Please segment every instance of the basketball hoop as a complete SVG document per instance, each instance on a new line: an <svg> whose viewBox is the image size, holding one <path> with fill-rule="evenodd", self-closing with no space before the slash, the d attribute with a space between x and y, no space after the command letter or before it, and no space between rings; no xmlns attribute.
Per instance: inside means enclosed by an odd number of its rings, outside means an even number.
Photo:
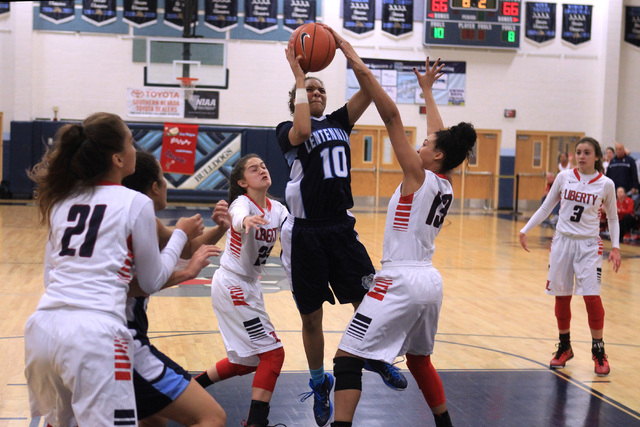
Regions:
<svg viewBox="0 0 640 427"><path fill-rule="evenodd" d="M194 83L198 81L198 78L188 77L176 77L178 78L176 79L180 81L180 87L185 90L184 91L185 95L185 99L191 100L196 84Z"/></svg>

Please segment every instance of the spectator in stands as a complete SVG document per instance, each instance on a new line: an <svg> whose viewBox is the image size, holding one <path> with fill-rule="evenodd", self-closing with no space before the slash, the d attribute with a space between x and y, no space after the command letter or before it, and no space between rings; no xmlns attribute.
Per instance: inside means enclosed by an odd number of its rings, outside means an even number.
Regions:
<svg viewBox="0 0 640 427"><path fill-rule="evenodd" d="M638 219L634 213L634 203L631 198L627 196L625 189L622 187L618 187L616 193L618 218L620 226L620 242L631 240L631 231L637 227L638 223Z"/></svg>
<svg viewBox="0 0 640 427"><path fill-rule="evenodd" d="M558 172L571 169L571 163L568 154L564 152L563 152L559 154L558 159Z"/></svg>
<svg viewBox="0 0 640 427"><path fill-rule="evenodd" d="M626 154L624 144L617 142L615 144L615 157L611 159L605 175L614 181L616 188L623 187L628 194L638 194L639 185L638 178L638 174L635 160Z"/></svg>
<svg viewBox="0 0 640 427"><path fill-rule="evenodd" d="M614 148L610 146L606 148L605 153L605 159L603 162L603 167L606 174L609 164L615 155L615 151Z"/></svg>

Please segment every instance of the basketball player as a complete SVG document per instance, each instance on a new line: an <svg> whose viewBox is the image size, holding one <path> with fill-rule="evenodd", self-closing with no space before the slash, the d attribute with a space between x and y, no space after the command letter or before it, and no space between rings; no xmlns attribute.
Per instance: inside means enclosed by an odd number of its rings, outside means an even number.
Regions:
<svg viewBox="0 0 640 427"><path fill-rule="evenodd" d="M50 227L45 253L44 270L45 292L25 327L25 374L29 391L32 417L41 416L53 427L74 425L74 417L79 425L137 425L131 363L133 355L132 335L126 327L125 302L134 263L140 286L147 293L155 292L167 281L187 240L200 234L203 228L200 216L180 219L164 250L159 250L152 202L146 196L121 186L122 179L134 172L136 163L135 149L131 132L119 116L97 112L78 124L64 126L58 131L55 144L31 171L30 176L35 182L41 221Z"/></svg>
<svg viewBox="0 0 640 427"><path fill-rule="evenodd" d="M460 165L469 155L476 141L476 132L471 124L462 122L449 129L445 129L431 90L433 84L442 74L443 65L437 60L431 68L427 57L425 74L414 71L424 95L427 117L427 137L417 151L408 140L403 123L396 105L356 53L351 45L336 32L331 30L353 70L360 85L372 98L388 132L393 149L403 171L403 179L391 198L388 207L383 247L382 270L375 275L374 282L365 298L357 309L338 347L334 360L336 414L332 426L339 427L351 426L362 391L362 371L366 359L390 362L400 355L405 355L408 366L433 414L437 426L452 426L441 380L431 362L443 292L442 278L431 262L435 249L434 243L453 200L453 190L445 174Z"/></svg>
<svg viewBox="0 0 640 427"><path fill-rule="evenodd" d="M271 184L270 174L261 158L255 154L248 154L240 159L234 166L230 175L229 202L229 212L233 223L227 232L226 249L220 260L220 267L214 274L211 291L213 308L216 314L228 357L220 360L206 371L197 376L196 380L204 387L231 377L255 372L248 418L242 425L252 427L267 427L271 398L284 361L284 350L266 311L260 278L263 268L277 240L277 234L288 213L284 205L267 197L267 191Z"/></svg>
<svg viewBox="0 0 640 427"><path fill-rule="evenodd" d="M559 332L558 350L550 362L551 369L564 368L567 361L574 357L570 340L571 302L572 294L583 296L586 307L592 338L592 358L595 364L594 372L599 376L609 375L610 369L603 341L604 311L600 295L601 289L601 272L603 244L599 236L600 212L605 209L612 245L608 260L613 263L613 269L617 273L621 262L619 247L619 227L614 182L603 175L602 152L599 144L594 138L586 137L577 142L575 154L578 167L558 174L545 201L521 230L519 236L522 247L528 252L526 233L543 221L556 203L561 202L559 216L551 246L546 293L555 296L555 311Z"/></svg>
<svg viewBox="0 0 640 427"><path fill-rule="evenodd" d="M355 219L348 210L354 206L350 183L350 169L351 165L349 133L371 102L371 98L361 90L355 93L345 105L328 115L324 114L327 97L323 83L315 77L306 77L299 63L301 56L295 57L294 40L290 40L285 52L296 81L294 88L290 93L289 107L294 120L280 123L276 129L279 144L290 169L290 179L286 187L286 201L291 213L282 228L282 261L291 284L294 298L302 320L303 343L311 375L310 384L312 391L306 394L302 400L314 395L314 415L318 426L325 426L330 419L333 410L329 397L334 381L333 375L324 371L323 303L327 301L335 305L334 293L340 303L358 305L366 293L363 283L372 277L375 271L370 259L355 230ZM406 389L407 381L395 366L386 363L370 362L365 368L380 373L386 384L395 389Z"/></svg>
<svg viewBox="0 0 640 427"><path fill-rule="evenodd" d="M165 426L169 418L185 426L224 426L226 421L225 413L221 406L180 366L150 343L148 336L148 319L146 313L149 296L141 292L134 277L127 302L127 313L128 326L134 338L134 385L136 398L137 414L141 426ZM195 278L203 268L209 264L207 259L212 256L218 256L222 251L214 245L220 239L228 227L228 215L226 202L217 203L212 219L219 225L209 228L200 236L187 242L179 262L179 266L166 283L164 288ZM123 185L148 196L153 202L155 212L161 211L167 204L167 186L160 164L152 154L138 150L136 154L136 168L135 173L123 179ZM172 231L156 218L156 226L160 248L164 247Z"/></svg>

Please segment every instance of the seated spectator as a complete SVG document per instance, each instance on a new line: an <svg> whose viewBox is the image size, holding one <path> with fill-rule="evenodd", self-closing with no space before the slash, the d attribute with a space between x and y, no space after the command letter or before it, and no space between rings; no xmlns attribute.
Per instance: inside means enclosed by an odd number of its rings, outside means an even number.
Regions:
<svg viewBox="0 0 640 427"><path fill-rule="evenodd" d="M567 153L563 152L559 154L558 159L558 172L571 169L571 163L569 157Z"/></svg>
<svg viewBox="0 0 640 427"><path fill-rule="evenodd" d="M626 154L625 146L617 141L615 147L615 157L612 158L607 169L606 174L614 183L616 187L624 187L627 194L638 194L639 184L635 160Z"/></svg>
<svg viewBox="0 0 640 427"><path fill-rule="evenodd" d="M616 192L617 200L617 209L620 226L620 242L631 240L631 230L635 229L638 224L638 220L634 212L634 203L632 199L626 195L625 187L618 187Z"/></svg>

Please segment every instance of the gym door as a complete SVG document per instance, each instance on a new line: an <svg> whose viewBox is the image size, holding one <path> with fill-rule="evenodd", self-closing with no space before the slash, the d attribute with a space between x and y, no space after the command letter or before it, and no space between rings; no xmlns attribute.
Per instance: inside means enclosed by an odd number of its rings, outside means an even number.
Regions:
<svg viewBox="0 0 640 427"><path fill-rule="evenodd" d="M373 126L356 126L351 133L351 167L352 189L353 196L360 203L376 206L386 206L390 198L402 179L402 171L395 155L385 127ZM410 144L415 147L416 128L405 128Z"/></svg>

